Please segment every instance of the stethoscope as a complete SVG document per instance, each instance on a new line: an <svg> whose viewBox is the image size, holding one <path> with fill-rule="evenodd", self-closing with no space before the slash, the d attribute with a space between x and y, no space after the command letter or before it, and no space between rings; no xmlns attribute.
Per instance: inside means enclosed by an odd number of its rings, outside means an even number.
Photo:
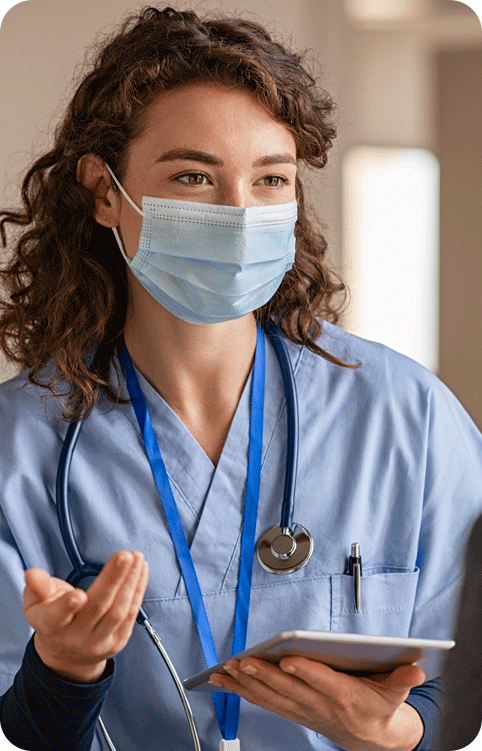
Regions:
<svg viewBox="0 0 482 751"><path fill-rule="evenodd" d="M257 558L262 567L272 574L289 574L305 566L313 553L313 540L311 534L302 526L293 522L294 504L296 486L299 439L298 410L298 401L293 368L277 326L270 320L266 332L272 344L279 363L282 376L287 408L287 451L284 487L280 523L268 529L259 539L257 547Z"/></svg>
<svg viewBox="0 0 482 751"><path fill-rule="evenodd" d="M302 525L293 522L294 503L297 471L299 434L298 425L298 401L292 364L278 328L271 320L265 330L273 347L279 363L282 376L287 408L287 453L283 497L280 522L263 533L257 544L257 558L262 567L270 573L279 574L289 574L303 567L311 557L313 550L312 536ZM63 542L73 567L66 581L75 587L86 577L96 577L102 569L102 565L84 562L75 535L71 518L68 491L70 468L74 451L83 425L83 420L69 425L59 459L56 482L56 510ZM151 625L146 611L141 607L136 621L145 627L164 660L173 678L181 698L191 730L196 750L201 750L191 710L181 682L157 634ZM116 751L100 717L100 724L110 749Z"/></svg>

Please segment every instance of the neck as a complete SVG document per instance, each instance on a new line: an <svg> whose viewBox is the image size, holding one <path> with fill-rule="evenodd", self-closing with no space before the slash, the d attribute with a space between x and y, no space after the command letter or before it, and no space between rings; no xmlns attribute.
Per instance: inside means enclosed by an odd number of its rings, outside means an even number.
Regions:
<svg viewBox="0 0 482 751"><path fill-rule="evenodd" d="M256 323L252 313L239 319L222 323L203 325L189 324L172 315L151 299L138 300L129 309L124 332L125 342L135 366L176 413L215 464L219 457L238 403L253 363L256 343Z"/></svg>

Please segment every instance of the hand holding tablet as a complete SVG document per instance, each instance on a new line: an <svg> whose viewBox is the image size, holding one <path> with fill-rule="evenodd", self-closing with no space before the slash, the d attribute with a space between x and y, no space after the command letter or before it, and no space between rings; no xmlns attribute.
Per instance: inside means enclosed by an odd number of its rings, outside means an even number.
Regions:
<svg viewBox="0 0 482 751"><path fill-rule="evenodd" d="M207 683L211 674L225 672L223 665L231 659L240 660L246 657L252 656L275 663L288 656L300 656L321 662L336 670L348 673L371 674L393 671L398 665L419 663L429 679L439 673L430 668L432 662L440 662L445 652L455 646L453 641L338 633L296 630L282 632L221 663L185 680L184 686L187 690L206 691L218 691L223 690Z"/></svg>

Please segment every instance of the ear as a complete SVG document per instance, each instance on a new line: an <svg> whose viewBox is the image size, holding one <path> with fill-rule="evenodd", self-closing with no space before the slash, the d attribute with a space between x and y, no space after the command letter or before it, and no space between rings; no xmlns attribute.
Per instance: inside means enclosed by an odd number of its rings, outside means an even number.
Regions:
<svg viewBox="0 0 482 751"><path fill-rule="evenodd" d="M112 187L112 180L106 167L100 158L93 154L89 153L82 156L77 163L76 172L76 177L79 182L93 193L95 200L95 206L94 217L99 224L108 227L116 227L119 223L116 195Z"/></svg>

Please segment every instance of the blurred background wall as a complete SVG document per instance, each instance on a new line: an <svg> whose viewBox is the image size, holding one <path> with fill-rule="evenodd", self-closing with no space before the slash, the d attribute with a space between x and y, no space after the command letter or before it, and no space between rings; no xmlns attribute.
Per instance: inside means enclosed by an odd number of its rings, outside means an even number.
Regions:
<svg viewBox="0 0 482 751"><path fill-rule="evenodd" d="M333 261L349 281L353 302L340 324L349 329L403 351L436 372L456 394L482 429L482 344L480 335L482 270L482 138L481 74L482 70L482 29L475 10L456 0L228 0L193 2L175 0L170 4L179 9L192 8L201 14L216 8L260 21L281 38L291 38L295 49L312 49L313 71L339 104L339 134L326 169L310 178L310 200L327 229ZM13 6L4 17L0 32L0 191L3 207L16 205L20 180L33 157L48 147L57 118L72 89L71 82L88 46L97 36L113 30L124 14L148 4L123 0L29 0ZM0 380L15 372L0 360Z"/></svg>

